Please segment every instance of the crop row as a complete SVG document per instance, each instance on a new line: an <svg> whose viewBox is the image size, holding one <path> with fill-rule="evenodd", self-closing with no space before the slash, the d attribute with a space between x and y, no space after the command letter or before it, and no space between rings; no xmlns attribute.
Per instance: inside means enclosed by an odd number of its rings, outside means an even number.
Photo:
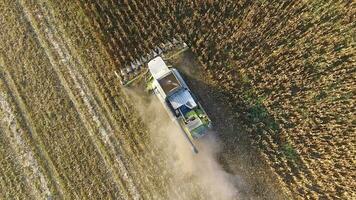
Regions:
<svg viewBox="0 0 356 200"><path fill-rule="evenodd" d="M307 5L288 2L272 4L267 2L262 4L256 3L248 6L247 12L240 12L243 7L237 7L236 12L242 13L234 21L229 18L219 18L220 25L214 27L210 33L201 32L200 38L193 49L215 80L219 81L220 88L231 94L231 101L236 102L235 110L251 132L251 138L265 153L271 164L294 192L304 196L323 196L331 198L349 197L352 193L352 175L348 173L352 166L351 158L355 151L351 144L354 131L352 127L352 108L353 101L350 95L352 84L351 36L352 26L349 20L352 15L347 4L330 2L326 3L316 2ZM212 22L217 14L211 14ZM232 32L231 28L239 27ZM203 12L199 16L206 16Z"/></svg>

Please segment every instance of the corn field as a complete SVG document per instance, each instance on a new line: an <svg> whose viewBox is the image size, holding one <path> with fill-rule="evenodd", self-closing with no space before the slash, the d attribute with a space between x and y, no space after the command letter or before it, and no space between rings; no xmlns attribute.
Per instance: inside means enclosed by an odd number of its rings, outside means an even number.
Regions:
<svg viewBox="0 0 356 200"><path fill-rule="evenodd" d="M243 151L263 166L260 177L241 172L252 188L241 195L241 199L351 199L356 197L355 151L355 28L356 6L354 1L274 1L215 0L200 1L108 0L98 1L90 0L68 1L46 0L3 0L0 6L0 199L207 199L205 189L189 179L183 184L177 184L171 171L165 166L170 155L162 151L152 140L150 131L142 120L134 100L128 96L114 72L127 73L126 69L139 73L146 67L145 63L152 54L152 50L168 42L183 41L190 47L191 53L198 60L189 68L200 73L196 77L187 75L190 84L207 106L208 113L216 123L217 135L223 145L219 160L224 169L235 175L244 170L255 171L253 165L238 153ZM127 69L133 63L140 63L133 69ZM225 130L228 125L232 127L230 131ZM242 169L242 164L251 169Z"/></svg>

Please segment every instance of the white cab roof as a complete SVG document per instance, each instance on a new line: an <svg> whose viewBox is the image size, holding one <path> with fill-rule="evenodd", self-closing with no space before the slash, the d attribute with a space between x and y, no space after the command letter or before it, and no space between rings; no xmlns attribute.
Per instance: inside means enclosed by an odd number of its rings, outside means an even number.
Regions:
<svg viewBox="0 0 356 200"><path fill-rule="evenodd" d="M157 57L153 59L149 62L148 61L148 66L149 70L152 75L156 80L160 78L164 75L170 71L169 69L163 60L159 55L158 57Z"/></svg>
<svg viewBox="0 0 356 200"><path fill-rule="evenodd" d="M169 97L169 100L173 108L176 109L183 105L185 105L191 109L197 106L197 105L194 100L190 93L187 89L182 89L175 93Z"/></svg>

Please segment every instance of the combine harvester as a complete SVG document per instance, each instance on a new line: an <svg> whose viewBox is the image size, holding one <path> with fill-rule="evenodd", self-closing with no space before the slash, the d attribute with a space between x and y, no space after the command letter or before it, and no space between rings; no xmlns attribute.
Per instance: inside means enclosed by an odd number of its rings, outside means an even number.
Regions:
<svg viewBox="0 0 356 200"><path fill-rule="evenodd" d="M200 104L194 96L184 80L183 79L177 69L167 66L164 60L163 61L164 56L161 51L161 54L157 54L154 58L148 61L148 70L142 73L149 76L146 79L147 89L155 94L167 112L170 118L180 129L183 135L192 148L193 152L198 153L198 150L195 144L196 140L207 134L212 127L211 121ZM143 75L137 73L137 76L131 76L132 80L126 82L125 86L130 84L139 77ZM172 55L176 55L183 51L181 47L176 49L175 53ZM183 50L187 48L186 44L182 44Z"/></svg>
<svg viewBox="0 0 356 200"><path fill-rule="evenodd" d="M154 93L162 104L170 117L181 129L192 148L195 153L199 153L193 141L203 136L211 129L211 121L202 107L196 99L177 70L173 68L169 69L161 57L156 57L149 62L148 66L151 77L147 87L155 92Z"/></svg>

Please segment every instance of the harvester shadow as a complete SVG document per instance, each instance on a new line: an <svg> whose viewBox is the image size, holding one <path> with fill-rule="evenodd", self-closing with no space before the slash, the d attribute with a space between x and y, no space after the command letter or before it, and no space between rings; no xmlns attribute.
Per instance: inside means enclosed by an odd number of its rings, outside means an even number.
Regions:
<svg viewBox="0 0 356 200"><path fill-rule="evenodd" d="M280 146L284 142L282 137L280 137L280 130L279 125L273 117L262 105L247 105L241 102L231 102L232 97L229 92L207 82L199 71L203 71L196 66L188 66L181 60L172 64L178 68L188 85L204 108L211 119L213 124L213 128L221 147L221 151L217 154L219 162L226 172L246 180L246 184L249 185L242 193L254 193L255 197L268 198L276 198L278 191L274 175L261 153L260 149L265 147L263 143L267 140L266 137L270 138ZM189 59L189 52L183 55Z"/></svg>

